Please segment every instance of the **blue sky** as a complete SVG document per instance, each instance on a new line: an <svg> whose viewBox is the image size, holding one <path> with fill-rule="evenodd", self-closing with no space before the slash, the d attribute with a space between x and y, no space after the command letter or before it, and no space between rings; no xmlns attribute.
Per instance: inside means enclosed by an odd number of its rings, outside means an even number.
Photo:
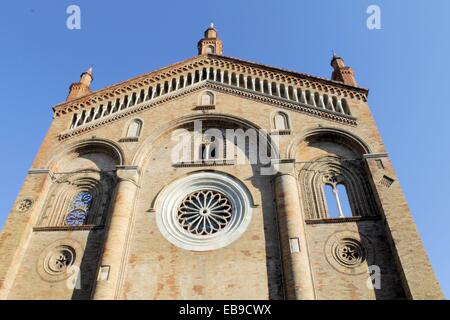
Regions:
<svg viewBox="0 0 450 320"><path fill-rule="evenodd" d="M329 63L333 49L353 67L359 84L370 89L369 103L401 182L429 256L446 296L450 298L450 261L448 254L450 215L448 204L450 150L447 131L450 108L447 95L450 85L449 1L396 1L366 0L328 1L323 0L305 1L140 1L130 0L120 3L109 1L21 1L2 0L0 6L0 74L0 134L3 138L0 161L3 182L0 186L0 227L4 221L52 119L51 107L65 99L71 82L78 81L80 73L90 65L94 66L94 90L196 55L196 43L212 19L224 43L224 54L230 56L325 77L331 74ZM382 30L368 30L366 26L366 9L372 3L381 7ZM66 25L66 9L71 3L81 7L81 30L67 30Z"/></svg>

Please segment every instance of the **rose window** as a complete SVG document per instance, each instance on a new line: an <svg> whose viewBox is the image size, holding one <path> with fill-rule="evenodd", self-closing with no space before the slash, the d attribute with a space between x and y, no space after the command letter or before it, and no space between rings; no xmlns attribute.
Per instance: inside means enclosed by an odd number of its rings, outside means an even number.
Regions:
<svg viewBox="0 0 450 320"><path fill-rule="evenodd" d="M168 185L158 196L156 221L161 234L174 245L183 249L195 251L207 251L223 248L239 238L245 231L251 220L252 206L251 194L245 186L238 180L226 174L215 172L197 172L181 178Z"/></svg>
<svg viewBox="0 0 450 320"><path fill-rule="evenodd" d="M184 230L196 235L211 235L225 228L229 223L232 217L233 208L231 202L224 194L217 191L207 190L201 190L190 194L183 200L178 210L177 216L178 222Z"/></svg>

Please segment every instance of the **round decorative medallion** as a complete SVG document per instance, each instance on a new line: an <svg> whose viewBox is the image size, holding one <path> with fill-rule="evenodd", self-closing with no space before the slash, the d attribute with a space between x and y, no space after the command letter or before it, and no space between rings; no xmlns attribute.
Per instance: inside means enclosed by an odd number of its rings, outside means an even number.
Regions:
<svg viewBox="0 0 450 320"><path fill-rule="evenodd" d="M82 254L81 253L82 249L80 244L78 242L71 239L63 239L55 242L48 246L41 253L37 265L37 272L43 280L50 282L58 282L66 279L71 275L70 268L74 265L80 266Z"/></svg>
<svg viewBox="0 0 450 320"><path fill-rule="evenodd" d="M157 224L160 231L165 238L173 244L181 248L194 251L204 251L222 248L236 240L246 229L251 219L251 195L245 186L237 180L227 175L214 172L202 172L189 175L172 183L163 190L158 198L157 209Z"/></svg>
<svg viewBox="0 0 450 320"><path fill-rule="evenodd" d="M185 231L198 235L211 235L221 230L227 226L231 219L232 215L232 206L230 201L224 194L217 191L209 190L201 190L190 194L183 200L178 210L178 221Z"/></svg>
<svg viewBox="0 0 450 320"><path fill-rule="evenodd" d="M362 246L360 242L354 239L349 238L345 238L333 244L333 253L336 260L344 266L349 267L354 267L359 265L365 261L365 250Z"/></svg>
<svg viewBox="0 0 450 320"><path fill-rule="evenodd" d="M53 274L58 274L66 272L68 268L72 265L75 260L75 253L74 249L68 246L59 246L48 252L48 253L44 262L44 267L48 273Z"/></svg>
<svg viewBox="0 0 450 320"><path fill-rule="evenodd" d="M20 212L26 212L30 210L33 204L33 201L30 199L24 199L18 204L17 209Z"/></svg>
<svg viewBox="0 0 450 320"><path fill-rule="evenodd" d="M327 260L337 271L348 274L361 274L367 272L369 264L373 261L374 255L370 241L363 235L359 233L350 231L341 231L343 232L338 232L329 237L325 245L324 252Z"/></svg>

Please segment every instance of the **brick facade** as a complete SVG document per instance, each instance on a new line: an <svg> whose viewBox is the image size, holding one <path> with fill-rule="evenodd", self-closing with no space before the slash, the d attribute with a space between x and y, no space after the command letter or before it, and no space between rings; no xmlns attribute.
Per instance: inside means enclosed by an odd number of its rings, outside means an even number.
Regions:
<svg viewBox="0 0 450 320"><path fill-rule="evenodd" d="M55 116L10 214L0 238L0 298L7 299L443 299L442 294L413 221L407 204L367 103L367 91L342 81L332 81L212 54L203 54L177 64L105 89L82 96L71 94L68 100L54 108ZM156 220L161 211L160 195L167 186L193 173L203 171L218 172L234 178L249 192L252 203L251 222L238 239L220 249L205 251L191 251L180 248L168 241L161 233ZM175 129L190 126L194 120L243 128L267 128L270 137L280 139L277 147L279 170L272 175L260 174L268 164L172 164L171 153L176 143L171 136ZM349 194L354 217L328 219L320 209L320 191L314 191L316 180L310 180L305 172L322 159L334 159L328 168L326 162L321 170L336 171L339 179L346 179L345 172L355 169L359 172L353 183L355 195ZM88 225L75 227L41 222L52 221L51 212L64 212L64 191L75 187L95 189L107 193L96 206L99 218ZM179 78L152 100L129 102L142 87L181 74L188 78L188 72L218 67L224 83L210 75L189 86L182 86ZM58 274L45 266L56 248L73 248L73 265L80 267L80 286L73 288L69 285L73 279L72 273ZM87 118L92 107L122 98L126 93L128 106L108 115L96 116L80 125L76 125L74 114L84 111ZM347 267L335 258L341 240L355 241L363 247L361 264ZM297 86L302 90L311 90L324 97L324 105L310 106L298 96L291 98L288 88ZM371 264L381 269L381 289L369 289L367 284ZM273 123L278 111L288 118L287 127L276 130ZM142 125L136 137L126 136L132 119L138 119ZM222 71L229 68L230 78L234 72L246 82L244 87L227 80ZM264 92L264 79L277 82L278 96ZM326 104L337 106L343 96L351 115L337 109L327 111ZM199 108L205 91L213 94L214 100L210 105ZM361 198L361 190L365 190L367 198ZM31 200L31 207L21 202ZM336 63L335 68L346 67Z"/></svg>

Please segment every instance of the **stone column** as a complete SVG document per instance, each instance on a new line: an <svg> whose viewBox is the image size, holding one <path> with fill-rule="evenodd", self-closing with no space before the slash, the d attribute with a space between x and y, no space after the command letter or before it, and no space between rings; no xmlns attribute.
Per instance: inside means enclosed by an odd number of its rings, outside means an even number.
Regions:
<svg viewBox="0 0 450 320"><path fill-rule="evenodd" d="M275 191L282 255L284 278L284 284L287 298L291 300L311 300L315 299L311 272L305 234L304 220L300 204L297 182L295 177L294 164L293 160L284 161L275 165L278 172L275 177Z"/></svg>
<svg viewBox="0 0 450 320"><path fill-rule="evenodd" d="M134 208L135 199L138 188L138 184L139 172L137 166L117 166L117 176L119 180L116 189L116 196L111 215L104 246L100 269L93 298L96 299L106 299L110 300L118 298L120 283L124 261L126 254L126 250Z"/></svg>

